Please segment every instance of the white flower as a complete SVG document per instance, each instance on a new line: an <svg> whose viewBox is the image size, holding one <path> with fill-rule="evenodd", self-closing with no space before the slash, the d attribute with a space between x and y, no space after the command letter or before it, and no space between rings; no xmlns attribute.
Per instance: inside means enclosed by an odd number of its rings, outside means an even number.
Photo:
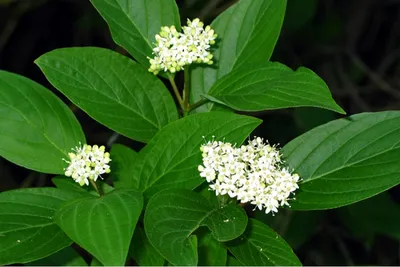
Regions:
<svg viewBox="0 0 400 267"><path fill-rule="evenodd" d="M86 145L76 147L71 150L75 153L68 153L69 157L69 160L63 160L69 164L67 168L65 168L65 176L71 177L78 183L82 186L85 184L88 185L90 180L96 181L98 177L102 178L101 175L105 173L110 173L110 169L109 162L111 161L109 152L105 152L105 147L103 146L98 147L97 145L92 146L85 144Z"/></svg>
<svg viewBox="0 0 400 267"><path fill-rule="evenodd" d="M290 196L299 188L298 183L300 178L297 174L293 174L286 168L282 166L283 164L279 151L276 147L264 142L262 138L258 137L250 141L248 145L243 145L238 148L230 143L212 140L207 142L201 146L203 160L203 164L198 167L201 177L204 177L210 183L210 188L216 192L216 195L223 195L227 194L232 198L236 197L241 203L245 203L249 202L254 205L259 209L265 209L266 213L276 213L280 206L289 205Z"/></svg>
<svg viewBox="0 0 400 267"><path fill-rule="evenodd" d="M209 51L210 45L215 44L216 35L209 25L204 28L204 23L197 18L192 21L188 20L187 25L182 27L183 33L179 33L174 26L168 27L162 27L160 33L156 35L155 39L156 39L155 47L153 49L154 58L149 58L150 66L149 71L156 75L161 71L174 73L181 70L184 66L194 63L192 62L199 63L213 64L212 60L213 56Z"/></svg>

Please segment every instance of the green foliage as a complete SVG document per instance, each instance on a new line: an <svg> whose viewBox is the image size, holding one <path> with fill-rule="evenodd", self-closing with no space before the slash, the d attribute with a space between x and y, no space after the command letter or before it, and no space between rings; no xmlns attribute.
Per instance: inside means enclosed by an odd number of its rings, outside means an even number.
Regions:
<svg viewBox="0 0 400 267"><path fill-rule="evenodd" d="M110 152L113 158L111 164L112 171L111 176L113 179L113 185L117 188L127 188L130 186L132 177L131 170L131 166L135 161L139 159L139 156L137 152L127 147L120 144L114 144Z"/></svg>
<svg viewBox="0 0 400 267"><path fill-rule="evenodd" d="M305 68L300 68L294 72L289 68L279 63L273 62L269 62L256 65L254 64L238 68L220 79L210 90L208 94L220 103L225 104L236 110L245 111L258 111L293 107L310 106L323 108L335 111L343 114L345 113L334 101L325 82L309 69Z"/></svg>
<svg viewBox="0 0 400 267"><path fill-rule="evenodd" d="M217 64L215 67L209 67L205 68L201 66L193 67L191 73L191 97L192 101L196 101L200 100L202 95L206 95L210 89L220 78L241 66L251 64L255 64L268 61L271 56L280 32L283 21L286 5L286 0L277 1L275 0L264 0L260 1L246 0L242 0L225 11L214 20L211 26L218 34L219 41L217 47L213 53ZM203 107L198 110L207 111ZM209 105L207 108L212 109Z"/></svg>
<svg viewBox="0 0 400 267"><path fill-rule="evenodd" d="M88 194L91 196L99 196L99 194L94 188L88 187L83 187L78 184L69 177L61 176L57 176L52 179L53 184L58 188L63 190L70 191L74 191L80 193ZM99 181L98 182L98 186L101 190L101 192L106 193L108 193L115 189L114 188L106 183Z"/></svg>
<svg viewBox="0 0 400 267"><path fill-rule="evenodd" d="M169 189L160 192L152 197L147 206L144 221L146 234L154 247L170 262L175 265L197 265L198 260L197 243L197 238L191 234L201 226L207 226L211 231L214 238L221 242L229 241L238 237L244 232L247 224L247 217L243 209L236 205L232 204L222 207L214 208L209 205L207 200L197 193L188 190L178 189Z"/></svg>
<svg viewBox="0 0 400 267"><path fill-rule="evenodd" d="M84 197L78 193L64 191L54 188L28 188L17 190L8 191L0 193L0 265L4 265L29 262L48 256L70 245L72 242L56 224L53 220L54 214L64 202L78 198Z"/></svg>
<svg viewBox="0 0 400 267"><path fill-rule="evenodd" d="M46 173L63 174L63 168L67 165L60 159L68 157L67 153L81 142L85 142L85 138L78 122L72 113L65 104L48 90L40 85L24 77L4 71L0 71L0 90L1 94L0 103L0 126L1 130L0 135L0 155L10 161L23 167Z"/></svg>
<svg viewBox="0 0 400 267"><path fill-rule="evenodd" d="M134 229L142 209L143 203L142 195L136 191L128 190L116 190L100 198L90 197L68 203L58 210L55 216L55 220L62 230L75 242L92 254L101 262L105 265L113 265L117 266L124 265L127 257L130 241L132 237Z"/></svg>
<svg viewBox="0 0 400 267"><path fill-rule="evenodd" d="M227 244L229 250L244 266L300 266L301 264L299 260L293 252L289 245L274 231L264 224L254 219L250 219L245 233L239 238Z"/></svg>
<svg viewBox="0 0 400 267"><path fill-rule="evenodd" d="M285 146L282 151L290 167L294 169L302 178L299 192L296 196L296 200L292 202L293 209L308 210L325 209L343 206L368 198L386 190L400 183L400 166L397 161L400 146L398 140L400 117L400 112L394 111L388 112L364 113L355 115L345 119L336 120L316 128L295 139Z"/></svg>
<svg viewBox="0 0 400 267"><path fill-rule="evenodd" d="M87 264L83 258L72 248L71 247L67 247L43 259L38 260L33 262L29 262L30 267L31 266L87 266Z"/></svg>
<svg viewBox="0 0 400 267"><path fill-rule="evenodd" d="M165 261L164 257L155 249L149 241L146 235L144 230L138 226L135 230L130 248L130 253L133 259L141 266L163 266Z"/></svg>
<svg viewBox="0 0 400 267"><path fill-rule="evenodd" d="M196 114L179 120L170 124L161 130L139 153L140 158L131 165L132 183L132 188L138 188L145 193L145 197L149 197L161 190L168 188L180 188L193 189L202 183L203 179L199 177L197 168L201 161L200 145L206 141L203 140L211 140L213 136L219 137L231 142L241 144L248 135L260 124L260 120L252 117L221 112L211 112L213 113Z"/></svg>
<svg viewBox="0 0 400 267"><path fill-rule="evenodd" d="M227 250L225 246L221 243L216 240L209 231L205 231L203 227L203 232L199 233L198 244L198 266L226 266L227 258Z"/></svg>
<svg viewBox="0 0 400 267"><path fill-rule="evenodd" d="M112 129L128 137L143 142L149 141L159 129L178 118L176 108L172 98L161 81L138 64L128 58L109 50L100 48L66 48L52 51L42 56L35 61L42 70L51 83L74 103L95 119Z"/></svg>
<svg viewBox="0 0 400 267"><path fill-rule="evenodd" d="M378 233L400 238L396 223L399 207L386 194L361 202L400 183L399 146L400 112L392 111L359 114L325 123L345 111L334 101L328 87L320 77L309 69L301 67L294 71L280 63L269 61L280 33L286 7L286 0L241 0L222 13L212 22L211 27L218 35L217 43L210 48L215 64L196 64L184 67L183 88L172 73L160 73L164 77L168 76L175 99L162 81L148 70L154 42L161 27L174 25L180 30L180 18L175 0L90 0L109 26L114 40L133 56L134 60L112 51L101 48L88 47L58 49L42 55L35 61L48 80L75 105L97 121L112 130L144 145L141 151L116 143L111 147L111 175L97 179L94 171L108 166L109 155L95 163L75 151L77 155L68 155L71 149L86 141L80 125L67 106L47 89L26 78L0 70L0 155L11 162L35 171L63 175L68 163L62 160L74 157L82 161L71 177L57 176L51 180L57 188L34 188L13 190L0 193L0 264L65 265L87 265L79 250L70 246L74 242L91 255L87 259L91 266L135 264L150 266L169 265L266 266L297 266L302 264L289 245L296 248L308 240L322 217L321 212L279 211L277 217L242 207L255 202L232 197L232 188L219 195L210 189L203 176L217 185L236 175L233 188L244 181L255 187L254 183L231 167L209 176L201 173L202 157L201 145L209 141L225 141L239 147L262 122L259 118L234 112L255 112L298 107L308 107L294 112L295 120L303 131L324 123L289 142L282 150L287 167L300 175L299 189L287 199L294 210L321 210L351 205L337 210L342 222L360 236L371 238ZM263 181L248 195L265 188L268 200L277 199L278 187L295 188L292 184L279 184L272 190L269 181ZM305 5L311 6L303 24L313 16L316 1L307 1ZM89 179L91 187L83 187L74 181L80 178ZM268 162L256 167L268 177ZM264 156L276 150L266 146L257 156ZM241 151L241 158L251 157L251 151ZM105 148L89 150L104 155ZM315 108L325 109L325 113L315 114ZM229 152L221 161L232 160ZM281 124L269 121L277 129ZM209 165L221 163L211 159ZM188 45L189 51L199 49ZM210 37L215 34L207 28ZM292 7L301 4L298 0Z"/></svg>
<svg viewBox="0 0 400 267"><path fill-rule="evenodd" d="M149 62L147 58L152 55L152 50L155 39L155 35L160 32L161 27L175 25L178 30L180 27L180 19L178 9L174 0L90 0L93 5L109 25L114 41L128 51L138 62L147 67L149 66Z"/></svg>

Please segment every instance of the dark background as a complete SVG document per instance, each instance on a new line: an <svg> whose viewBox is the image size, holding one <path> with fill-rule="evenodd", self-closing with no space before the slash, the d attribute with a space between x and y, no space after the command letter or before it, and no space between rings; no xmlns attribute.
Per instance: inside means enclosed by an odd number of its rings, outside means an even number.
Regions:
<svg viewBox="0 0 400 267"><path fill-rule="evenodd" d="M293 68L305 66L315 71L327 82L335 99L349 115L364 112L400 109L400 0L288 0L288 7L283 29L272 60L281 62ZM400 191L397 187L374 198L343 208L328 211L298 212L283 210L274 217L257 213L253 215L275 228L292 246L304 265L400 265ZM49 84L33 61L44 53L57 48L77 46L95 46L109 48L127 54L124 50L113 43L107 25L87 0L0 0L0 69L24 75L44 85L65 100ZM309 129L340 117L332 112L313 108L300 108L254 114L265 121L256 134L282 145ZM50 176L26 170L0 158L0 191L17 188L50 185ZM208 23L221 12L235 2L230 0L179 0L182 19L199 17ZM126 144L136 149L142 146L117 135L100 125L74 106L69 104L84 128L89 143L109 143L113 141Z"/></svg>

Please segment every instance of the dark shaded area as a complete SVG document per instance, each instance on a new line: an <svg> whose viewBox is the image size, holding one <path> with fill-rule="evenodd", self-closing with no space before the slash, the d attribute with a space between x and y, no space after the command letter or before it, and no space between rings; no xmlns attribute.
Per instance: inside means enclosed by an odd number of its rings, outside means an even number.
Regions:
<svg viewBox="0 0 400 267"><path fill-rule="evenodd" d="M289 4L283 30L273 58L293 68L305 66L319 74L328 84L335 99L349 115L364 112L400 109L400 0L368 0L360 1L338 0L288 0ZM77 46L92 46L105 47L126 54L123 50L113 43L107 26L88 0L0 0L0 69L23 75L46 86L63 99L68 101L52 88L33 61L42 54L57 48ZM308 212L285 211L274 217L258 214L254 215L272 226L293 246L304 265L400 265L400 220L399 204L395 203L393 222L399 226L385 232L377 226L368 226L368 209L363 213L355 213L363 207L357 206L328 211ZM307 130L339 117L330 111L310 108L301 108L259 113L264 122L256 131L255 135L264 136L273 143L284 144ZM16 188L50 185L50 176L26 170L0 158L0 191ZM142 145L116 135L71 104L71 108L83 126L89 143L108 143L116 138L118 143L124 143L138 150ZM199 17L208 22L234 2L229 0L179 0L182 17ZM372 198L368 206L370 210L387 209ZM390 190L390 199L400 201L399 187Z"/></svg>

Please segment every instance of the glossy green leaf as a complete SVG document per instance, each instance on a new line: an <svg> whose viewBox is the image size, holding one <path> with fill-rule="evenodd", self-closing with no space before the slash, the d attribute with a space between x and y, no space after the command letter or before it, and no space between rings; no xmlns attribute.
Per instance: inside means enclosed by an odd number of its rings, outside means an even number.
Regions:
<svg viewBox="0 0 400 267"><path fill-rule="evenodd" d="M286 5L286 0L277 1L275 0L241 0L221 14L214 20L211 26L218 35L218 41L213 52L215 64L211 66L198 65L192 68L191 81L191 100L195 102L201 99L201 96L207 94L209 90L218 79L243 65L263 63L267 62L270 58L274 49L277 40L280 34L280 30L283 22ZM197 110L203 110L210 109L210 104Z"/></svg>
<svg viewBox="0 0 400 267"><path fill-rule="evenodd" d="M110 50L99 48L85 47L87 48L68 48L55 50L43 55L35 61L52 84L75 104L96 120L113 130L137 141L147 142L164 126L178 118L177 110L173 99L168 90L160 80L137 63L124 56Z"/></svg>
<svg viewBox="0 0 400 267"><path fill-rule="evenodd" d="M132 240L130 248L130 253L132 257L138 265L143 266L163 266L165 261L164 257L155 249L149 241L144 231L141 227L136 227Z"/></svg>
<svg viewBox="0 0 400 267"><path fill-rule="evenodd" d="M224 140L234 143L241 144L260 123L260 120L252 117L222 112L212 112L208 113L191 115L168 125L159 132L140 152L140 160L136 161L132 166L132 172L131 187L141 189L147 198L163 189L172 188L180 188L193 189L202 183L205 180L199 176L198 166L201 162L201 157L200 146L207 140L211 140L214 135L217 140Z"/></svg>
<svg viewBox="0 0 400 267"><path fill-rule="evenodd" d="M87 266L87 264L83 258L71 247L67 247L53 254L48 257L33 262L29 262L28 266Z"/></svg>
<svg viewBox="0 0 400 267"><path fill-rule="evenodd" d="M183 189L168 189L158 193L151 198L149 202L145 213L144 222L146 234L153 246L170 262L175 265L197 265L198 260L197 247L192 234L195 230L201 226L207 226L211 231L214 238L221 242L231 240L241 235L245 229L247 224L247 216L242 208L234 204L230 204L221 208L216 208L209 206L209 202L200 195L192 191Z"/></svg>
<svg viewBox="0 0 400 267"><path fill-rule="evenodd" d="M26 168L46 173L59 174L63 174L66 163L61 159L68 158L68 152L80 142L85 143L85 137L81 127L71 111L63 102L47 89L33 81L18 75L0 70L0 156L16 164Z"/></svg>
<svg viewBox="0 0 400 267"><path fill-rule="evenodd" d="M345 112L335 103L325 82L317 75L309 69L301 67L297 71L293 71L284 65L276 62L267 62L256 65L254 64L239 68L220 79L216 83L210 90L208 94L217 100L222 103L234 109L242 111L257 111L306 106L322 108L335 111L344 114Z"/></svg>
<svg viewBox="0 0 400 267"><path fill-rule="evenodd" d="M399 226L400 216L400 205L393 200L388 193L383 193L374 197L342 208L338 210L338 216L343 223L350 229L352 234L361 239L373 238L376 234L383 234L394 238L400 241L400 230Z"/></svg>
<svg viewBox="0 0 400 267"><path fill-rule="evenodd" d="M152 57L152 48L154 47L155 35L159 33L162 26L170 26L175 25L177 29L180 29L180 19L178 9L175 0L90 0L93 5L109 25L114 41L125 49L139 62L145 66L149 66L149 61L147 57Z"/></svg>
<svg viewBox="0 0 400 267"><path fill-rule="evenodd" d="M299 174L302 179L299 190L296 194L296 200L291 202L292 208L301 210L328 209L347 205L368 198L386 190L400 183L400 137L400 111L389 111L388 112L366 113L358 114L344 119L336 120L316 128L300 136L289 143L283 148L282 152L287 162L292 169Z"/></svg>
<svg viewBox="0 0 400 267"><path fill-rule="evenodd" d="M209 231L202 231L202 233L198 234L198 266L226 266L227 260L227 248L221 243L213 237ZM205 230L207 229L202 228Z"/></svg>
<svg viewBox="0 0 400 267"><path fill-rule="evenodd" d="M245 266L301 266L301 263L288 244L275 232L266 225L254 219L250 219L245 233L239 238L227 243L229 251Z"/></svg>
<svg viewBox="0 0 400 267"><path fill-rule="evenodd" d="M131 167L138 158L138 153L135 151L123 145L119 144L114 144L112 147L110 152L112 160L111 163L111 171L110 175L113 180L113 185L117 188L128 188L131 183L132 176L131 171Z"/></svg>
<svg viewBox="0 0 400 267"><path fill-rule="evenodd" d="M72 242L55 223L53 219L54 214L64 202L82 197L81 194L54 188L28 188L8 191L0 193L0 265L4 265L29 262L46 257L72 244Z"/></svg>
<svg viewBox="0 0 400 267"><path fill-rule="evenodd" d="M125 264L131 239L138 219L142 210L143 202L142 196L139 192L131 190L115 190L103 197L97 198L92 197L81 200L71 202L65 205L56 213L55 220L61 228L71 239L89 252L105 265L109 265L120 266Z"/></svg>

